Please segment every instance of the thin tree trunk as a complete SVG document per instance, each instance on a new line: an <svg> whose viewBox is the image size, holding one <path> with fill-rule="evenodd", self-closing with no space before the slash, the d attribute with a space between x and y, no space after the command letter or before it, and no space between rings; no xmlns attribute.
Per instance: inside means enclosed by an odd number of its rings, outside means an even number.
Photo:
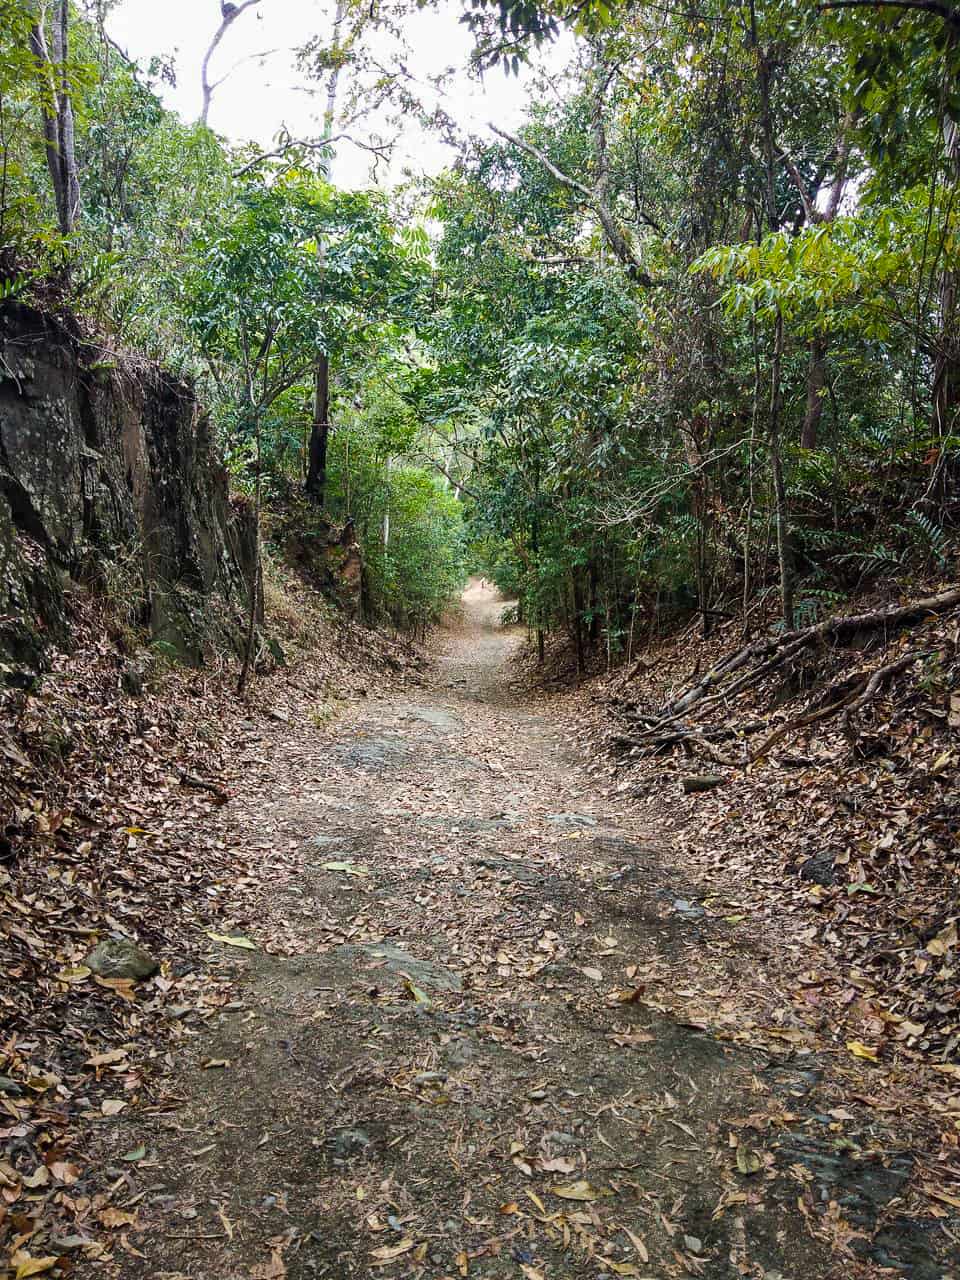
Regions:
<svg viewBox="0 0 960 1280"><path fill-rule="evenodd" d="M51 179L60 231L68 236L74 228L80 204L80 185L76 158L74 114L70 92L67 66L69 58L69 13L68 0L55 0L52 17L52 49L48 47L45 30L46 4L39 3L34 7L35 19L30 38L30 46L44 85L44 101L42 112L46 159Z"/></svg>
<svg viewBox="0 0 960 1280"><path fill-rule="evenodd" d="M389 549L391 530L391 518L390 499L391 495L390 484L391 458L387 457L384 464L385 484L385 500L382 527L382 545L385 552Z"/></svg>
<svg viewBox="0 0 960 1280"><path fill-rule="evenodd" d="M327 460L330 427L329 418L329 357L322 353L317 359L315 370L314 414L309 445L308 468L305 490L321 508L325 504Z"/></svg>
<svg viewBox="0 0 960 1280"><path fill-rule="evenodd" d="M783 347L783 317L778 309L775 325L774 349L771 367L771 388L769 418L769 438L774 497L775 521L781 592L782 616L786 630L794 630L795 619L788 507L782 461L781 421L782 411L782 389L781 382Z"/></svg>
<svg viewBox="0 0 960 1280"><path fill-rule="evenodd" d="M250 582L248 618L243 660L237 686L238 695L244 694L253 664L256 640L256 628L262 579L261 554L262 475L261 436L261 427L260 416L258 413L255 420L256 470L254 502L254 551Z"/></svg>
<svg viewBox="0 0 960 1280"><path fill-rule="evenodd" d="M933 378L931 393L931 433L934 439L941 440L953 433L960 408L960 343L957 331L958 275L952 268L944 267L940 279L938 305L938 326L935 344ZM955 188L960 180L960 127L944 113L942 129L943 153L946 183ZM934 465L925 498L928 502L935 500L942 472L942 452ZM955 52L956 35L951 33L948 44L949 52Z"/></svg>
<svg viewBox="0 0 960 1280"><path fill-rule="evenodd" d="M583 606L582 589L576 568L571 571L571 581L573 601L573 623L578 679L582 677L585 671L585 660L583 630Z"/></svg>
<svg viewBox="0 0 960 1280"><path fill-rule="evenodd" d="M783 470L781 432L782 402L782 363L784 343L784 329L782 311L778 308L775 322L773 354L771 362L769 416L768 427L779 569L782 616L787 629L792 631L794 624L793 584L787 496ZM761 112L762 147L764 161L764 200L767 224L771 232L776 233L779 229L775 182L777 158L774 134L771 95L771 63L768 54L760 48L756 18L755 0L750 1L751 42L755 51Z"/></svg>
<svg viewBox="0 0 960 1280"><path fill-rule="evenodd" d="M826 362L827 342L824 336L817 336L810 341L806 385L806 404L800 439L801 447L810 450L817 449L820 422L822 416L826 391Z"/></svg>

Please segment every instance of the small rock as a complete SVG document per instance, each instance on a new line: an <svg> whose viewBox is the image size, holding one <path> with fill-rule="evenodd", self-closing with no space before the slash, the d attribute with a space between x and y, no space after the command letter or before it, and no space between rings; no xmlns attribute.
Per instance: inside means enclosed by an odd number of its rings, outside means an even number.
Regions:
<svg viewBox="0 0 960 1280"><path fill-rule="evenodd" d="M159 968L158 962L147 952L129 939L111 939L100 942L86 957L84 963L96 974L102 977L141 980L152 976Z"/></svg>
<svg viewBox="0 0 960 1280"><path fill-rule="evenodd" d="M125 664L121 674L121 684L124 691L131 696L137 698L142 697L144 690L144 668L137 662L131 661Z"/></svg>
<svg viewBox="0 0 960 1280"><path fill-rule="evenodd" d="M724 784L725 778L718 775L695 775L682 778L681 784L684 794L689 794L707 791Z"/></svg>
<svg viewBox="0 0 960 1280"><path fill-rule="evenodd" d="M438 1085L447 1081L447 1073L440 1071L426 1071L418 1074L414 1078L414 1084L419 1085Z"/></svg>
<svg viewBox="0 0 960 1280"><path fill-rule="evenodd" d="M567 1148L573 1147L577 1145L577 1140L572 1135L557 1131L553 1131L546 1134L543 1142L554 1147Z"/></svg>
<svg viewBox="0 0 960 1280"><path fill-rule="evenodd" d="M684 1241L685 1245L689 1252L694 1254L698 1254L702 1251L703 1245L701 1239L688 1235L684 1235Z"/></svg>
<svg viewBox="0 0 960 1280"><path fill-rule="evenodd" d="M674 911L678 914L691 919L697 919L702 918L705 914L705 909L698 904L682 899L677 899L672 902Z"/></svg>
<svg viewBox="0 0 960 1280"><path fill-rule="evenodd" d="M330 1135L326 1140L326 1144L335 1160L344 1161L362 1154L371 1144L371 1138L365 1130L357 1128L355 1129L345 1129Z"/></svg>
<svg viewBox="0 0 960 1280"><path fill-rule="evenodd" d="M827 854L810 857L799 866L799 876L801 880L817 884L823 887L832 887L837 881L833 858Z"/></svg>

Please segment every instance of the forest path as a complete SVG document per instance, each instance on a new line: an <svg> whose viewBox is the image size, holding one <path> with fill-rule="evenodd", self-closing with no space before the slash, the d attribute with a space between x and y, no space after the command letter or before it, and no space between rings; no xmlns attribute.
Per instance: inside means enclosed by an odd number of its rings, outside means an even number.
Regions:
<svg viewBox="0 0 960 1280"><path fill-rule="evenodd" d="M666 1012L672 990L697 987L722 997L724 971L752 963L742 946L730 947L722 919L706 914L647 832L633 829L592 789L550 714L510 692L510 661L523 636L498 624L502 607L487 587L474 581L465 595L463 624L444 633L429 686L363 704L332 728L292 721L271 727L268 746L252 721L244 759L245 795L228 808L226 836L263 849L264 914L255 921L224 920L225 935L248 934L257 950L211 942L210 977L233 979L235 997L204 1022L185 1023L172 1094L146 1119L127 1124L114 1154L141 1143L151 1155L137 1171L138 1255L117 1253L125 1276L228 1280L363 1276L482 1277L745 1277L796 1280L875 1273L834 1249L850 1234L839 1218L833 1246L810 1230L812 1200L861 1194L818 1118L802 1127L821 1079L811 1058L724 1042L702 1025L680 1023ZM877 1200L890 1199L903 1182L879 1168Z"/></svg>

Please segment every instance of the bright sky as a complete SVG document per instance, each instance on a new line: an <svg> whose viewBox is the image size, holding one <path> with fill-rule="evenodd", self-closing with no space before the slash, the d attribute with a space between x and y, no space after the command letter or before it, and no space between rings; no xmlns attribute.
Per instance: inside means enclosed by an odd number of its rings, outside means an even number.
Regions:
<svg viewBox="0 0 960 1280"><path fill-rule="evenodd" d="M243 13L228 31L211 64L211 80L235 68L214 96L210 117L211 127L237 141L252 139L267 147L282 126L301 136L317 135L322 101L303 92L304 81L295 70L292 51L318 33L324 38L330 33L334 0L263 0L260 5ZM156 53L175 57L178 87L163 89L167 104L187 120L196 119L201 109L200 72L202 57L220 21L219 0L121 0L109 19L110 34L130 55L143 63ZM509 78L498 69L487 72L481 86L460 70L442 98L425 84L421 88L428 104L441 106L467 132L483 132L487 120L511 130L522 121L525 86L531 73ZM447 0L441 12L414 11L404 21L405 36L412 53L406 66L418 80L440 72L452 65L465 69L471 44L470 32L458 21L463 10L457 0ZM379 180L396 180L406 165L418 172L437 173L453 159L450 147L409 119L389 173L380 166ZM350 187L369 183L370 155L344 142L339 148L333 173L339 185ZM562 50L552 48L547 56L559 65ZM269 50L277 51L265 59L254 56Z"/></svg>

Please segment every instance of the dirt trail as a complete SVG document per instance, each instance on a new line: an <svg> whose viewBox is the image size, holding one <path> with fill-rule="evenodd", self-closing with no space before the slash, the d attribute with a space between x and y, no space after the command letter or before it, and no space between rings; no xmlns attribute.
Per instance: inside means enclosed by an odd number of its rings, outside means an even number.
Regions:
<svg viewBox="0 0 960 1280"><path fill-rule="evenodd" d="M174 1086L150 1116L117 1127L113 1159L140 1143L151 1153L127 1178L143 1231L123 1263L125 1276L228 1280L362 1276L501 1277L695 1276L795 1280L877 1274L859 1255L921 1280L947 1274L917 1252L905 1263L876 1224L880 1206L895 1206L909 1172L892 1157L852 1163L832 1140L818 1066L786 1043L779 1054L725 1042L700 1025L683 1025L666 1012L673 990L700 982L722 1000L725 971L753 964L748 945L732 945L722 920L707 914L647 832L635 830L590 788L550 712L510 694L510 658L523 637L498 625L502 605L476 581L464 597L464 625L445 634L431 685L362 706L331 730L304 720L274 727L267 739L252 721L239 759L246 778L228 836L263 848L264 911L256 921L224 920L224 933L250 935L257 951L210 943L210 971L235 975L235 998L207 1022L186 1017Z"/></svg>

